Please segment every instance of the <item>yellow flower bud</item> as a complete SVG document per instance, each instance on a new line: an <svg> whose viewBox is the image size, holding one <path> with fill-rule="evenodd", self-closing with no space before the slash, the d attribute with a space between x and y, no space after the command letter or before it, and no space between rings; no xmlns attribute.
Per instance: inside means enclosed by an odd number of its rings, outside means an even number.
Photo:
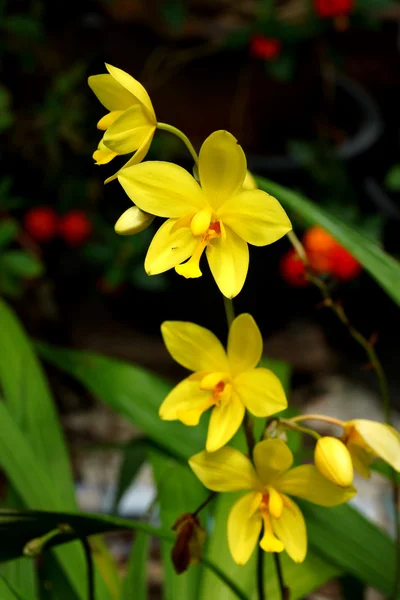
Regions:
<svg viewBox="0 0 400 600"><path fill-rule="evenodd" d="M341 487L347 487L352 484L354 475L352 462L350 454L346 446L337 438L327 436L319 439L316 445L314 456L315 465L323 476L335 484Z"/></svg>
<svg viewBox="0 0 400 600"><path fill-rule="evenodd" d="M132 206L123 213L115 224L115 230L118 235L132 235L140 232L147 228L151 224L154 219L154 216L142 211L136 206Z"/></svg>

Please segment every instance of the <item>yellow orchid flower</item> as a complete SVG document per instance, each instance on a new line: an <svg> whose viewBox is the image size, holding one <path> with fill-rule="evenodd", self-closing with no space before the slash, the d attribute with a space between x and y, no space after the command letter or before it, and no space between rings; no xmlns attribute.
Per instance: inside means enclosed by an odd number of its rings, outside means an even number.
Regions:
<svg viewBox="0 0 400 600"><path fill-rule="evenodd" d="M250 490L233 505L228 518L227 529L229 549L235 562L241 566L248 561L256 545L263 527L263 536L259 542L262 549L268 552L280 552L285 550L296 563L300 563L304 560L307 550L307 537L304 519L299 507L288 497L293 495L322 506L329 507L346 502L357 493L353 487L342 488L335 485L322 476L314 465L303 465L289 470L293 461L293 456L287 445L281 439L267 439L257 444L253 451L254 468L249 458L234 448L225 447L213 453L201 452L190 459L189 464L196 475L208 489L218 492Z"/></svg>
<svg viewBox="0 0 400 600"><path fill-rule="evenodd" d="M380 458L393 467L396 471L400 472L400 434L392 427L385 424L364 419L357 419L343 423L344 433L342 440L346 445L350 453L354 468L359 474L366 478L370 478L370 465L375 456Z"/></svg>
<svg viewBox="0 0 400 600"><path fill-rule="evenodd" d="M233 298L241 291L248 271L249 257L248 244L263 246L275 242L291 230L291 224L285 212L277 200L262 190L242 191L242 187L246 174L246 157L236 139L226 131L216 131L205 140L199 153L198 170L200 183L182 167L166 162L148 162L124 168L117 177L130 199L145 212L168 219L156 233L150 245L145 261L145 269L149 275L156 275L175 267L177 272L187 278L194 278L202 275L199 265L200 258L205 250L211 271L221 292L228 298Z"/></svg>
<svg viewBox="0 0 400 600"><path fill-rule="evenodd" d="M124 167L140 163L145 157L148 151L157 126L156 116L148 93L142 85L125 71L110 65L106 64L108 74L93 75L88 78L88 84L99 100L109 112L98 122L97 127L105 132L97 150L93 156L97 164L105 164L111 161L115 156L134 153ZM106 180L106 183L116 178L118 173Z"/></svg>
<svg viewBox="0 0 400 600"><path fill-rule="evenodd" d="M207 409L212 408L206 444L207 450L211 452L219 449L231 439L242 423L246 408L256 417L267 417L286 408L287 402L283 388L278 378L266 368L256 368L262 356L262 339L261 334L253 318L248 314L242 314L235 319L230 327L226 352L217 337L210 331L193 323L174 321L163 322L161 330L166 347L174 360L194 373L176 386L167 396L160 408L159 415L164 420L179 420L186 425L193 426L198 424L201 416Z"/></svg>

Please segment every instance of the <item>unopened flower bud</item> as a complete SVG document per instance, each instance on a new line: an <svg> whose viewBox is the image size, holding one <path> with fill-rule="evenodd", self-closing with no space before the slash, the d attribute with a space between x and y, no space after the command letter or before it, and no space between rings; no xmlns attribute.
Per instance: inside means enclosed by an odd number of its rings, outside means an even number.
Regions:
<svg viewBox="0 0 400 600"><path fill-rule="evenodd" d="M142 211L136 206L132 206L121 215L114 227L116 233L120 235L132 235L140 232L147 228L151 224L154 219L154 216Z"/></svg>
<svg viewBox="0 0 400 600"><path fill-rule="evenodd" d="M206 534L201 525L198 517L189 513L187 513L178 518L172 529L177 533L176 541L171 554L173 564L177 573L180 574L187 570L190 564L194 564L198 563L201 557L203 544L205 540Z"/></svg>
<svg viewBox="0 0 400 600"><path fill-rule="evenodd" d="M319 439L315 448L314 458L315 464L322 475L335 484L341 487L347 487L351 485L353 481L353 466L350 454L346 446L337 438L327 436Z"/></svg>

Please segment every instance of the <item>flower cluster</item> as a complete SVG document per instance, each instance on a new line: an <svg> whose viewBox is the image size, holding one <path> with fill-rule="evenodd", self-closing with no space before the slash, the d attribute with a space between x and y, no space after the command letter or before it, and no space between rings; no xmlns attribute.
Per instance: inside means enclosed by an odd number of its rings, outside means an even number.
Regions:
<svg viewBox="0 0 400 600"><path fill-rule="evenodd" d="M339 281L348 281L356 278L361 273L362 268L359 262L325 230L319 226L312 226L305 233L302 240L304 248L307 254L309 265L316 274L327 275ZM282 257L280 265L280 271L283 278L289 285L296 287L303 287L309 284L306 273L306 267L293 249L291 249Z"/></svg>
<svg viewBox="0 0 400 600"><path fill-rule="evenodd" d="M257 543L267 552L287 552L295 562L303 562L307 549L306 526L301 512L291 495L330 508L354 497L353 468L366 477L373 457L380 457L396 469L400 470L400 436L395 430L385 425L364 420L336 423L343 427L342 438L319 438L315 450L315 463L292 467L293 455L282 436L286 428L319 435L298 425L297 421L320 417L305 415L287 420L276 416L288 406L285 391L274 373L260 365L263 346L260 330L250 314L245 313L230 319L226 349L212 332L194 323L168 320L162 324L161 331L166 347L173 358L191 373L168 394L159 409L161 420L178 420L190 427L197 426L204 412L210 411L206 448L189 460L190 467L205 486L214 492L246 491L232 507L228 520L228 543L233 559L239 564L247 563ZM267 246L291 231L291 224L279 201L258 188L247 168L245 153L237 141L228 131L215 131L203 143L198 157L186 136L171 126L158 123L149 96L141 84L122 70L107 65L108 74L89 77L89 84L108 112L97 124L104 134L94 155L97 164L106 164L119 155L133 154L127 163L105 182L116 178L134 204L120 218L115 227L118 234L127 235L141 231L157 217L165 219L150 244L145 261L145 269L150 276L172 269L185 278L201 277L200 261L204 252L212 274L222 294L230 300L243 288L249 265L249 245ZM177 540L172 559L179 573L199 558L204 535L197 513L182 515L175 525ZM176 164L156 161L143 162L157 128L175 133L188 147L195 162L193 175ZM234 447L226 446L244 423L249 449L248 457ZM263 440L255 445L250 419L264 419ZM321 231L306 234L305 245L321 241ZM325 255L331 257L338 244L322 237L331 249Z"/></svg>
<svg viewBox="0 0 400 600"><path fill-rule="evenodd" d="M41 206L31 209L24 215L24 225L25 229L32 239L41 244L46 243L52 240L58 235L62 238L67 245L71 247L77 247L82 245L88 240L92 233L92 223L86 212L78 209L72 210L61 216L50 206Z"/></svg>

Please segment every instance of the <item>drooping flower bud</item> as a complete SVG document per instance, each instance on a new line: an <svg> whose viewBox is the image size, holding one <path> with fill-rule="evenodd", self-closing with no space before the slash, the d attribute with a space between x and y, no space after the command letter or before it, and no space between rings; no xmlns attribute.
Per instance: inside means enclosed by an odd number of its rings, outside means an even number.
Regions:
<svg viewBox="0 0 400 600"><path fill-rule="evenodd" d="M352 484L354 475L352 462L350 454L346 446L337 438L327 436L319 439L316 445L314 456L315 464L322 475L333 483L341 487L347 487Z"/></svg>
<svg viewBox="0 0 400 600"><path fill-rule="evenodd" d="M189 565L198 563L201 557L202 549L206 535L205 530L201 527L200 522L198 517L189 513L181 515L173 526L173 530L177 532L177 537L171 555L174 568L179 575L188 569Z"/></svg>
<svg viewBox="0 0 400 600"><path fill-rule="evenodd" d="M155 217L141 210L136 206L132 206L121 215L114 227L117 234L122 235L132 235L140 232L147 228L153 221Z"/></svg>

